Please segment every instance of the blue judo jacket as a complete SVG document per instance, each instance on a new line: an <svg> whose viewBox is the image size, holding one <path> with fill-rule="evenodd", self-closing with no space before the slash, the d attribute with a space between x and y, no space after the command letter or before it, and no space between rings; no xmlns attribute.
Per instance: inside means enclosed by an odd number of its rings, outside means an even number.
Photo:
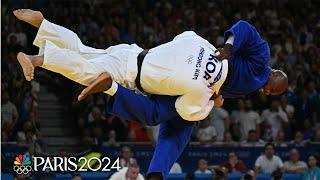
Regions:
<svg viewBox="0 0 320 180"><path fill-rule="evenodd" d="M231 57L228 61L229 70L228 71L228 75L226 81L220 90L224 98L237 98L242 97L259 89L267 82L268 78L271 73L271 69L269 65L270 57L270 50L267 42L262 39L257 31L254 26L245 21L241 20L234 24L231 28L225 32L224 36L225 42L230 35L234 36L233 50L232 51Z"/></svg>

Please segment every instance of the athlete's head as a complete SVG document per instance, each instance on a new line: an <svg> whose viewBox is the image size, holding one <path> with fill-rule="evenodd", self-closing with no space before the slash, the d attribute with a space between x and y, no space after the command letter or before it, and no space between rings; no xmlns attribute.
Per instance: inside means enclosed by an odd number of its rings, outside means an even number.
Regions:
<svg viewBox="0 0 320 180"><path fill-rule="evenodd" d="M288 78L286 74L282 71L281 70L277 70L273 69L266 84L259 90L267 95L279 95L285 92L287 88L288 84Z"/></svg>
<svg viewBox="0 0 320 180"><path fill-rule="evenodd" d="M140 170L140 169L139 165L135 163L130 163L132 164L129 164L126 174L126 179L129 180L136 180L139 174Z"/></svg>

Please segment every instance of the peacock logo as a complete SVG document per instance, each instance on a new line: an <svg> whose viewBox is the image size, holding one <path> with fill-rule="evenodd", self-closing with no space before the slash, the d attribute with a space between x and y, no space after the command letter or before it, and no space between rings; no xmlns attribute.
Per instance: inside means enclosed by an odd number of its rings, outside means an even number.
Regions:
<svg viewBox="0 0 320 180"><path fill-rule="evenodd" d="M13 170L18 174L25 174L25 175L31 172L32 171L31 162L30 156L26 154L22 155L21 154L19 155L15 158L14 163Z"/></svg>

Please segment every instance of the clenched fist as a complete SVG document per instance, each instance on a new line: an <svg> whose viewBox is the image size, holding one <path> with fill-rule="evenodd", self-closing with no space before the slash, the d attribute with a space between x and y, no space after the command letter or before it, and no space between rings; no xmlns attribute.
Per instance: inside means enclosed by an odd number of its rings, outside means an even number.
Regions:
<svg viewBox="0 0 320 180"><path fill-rule="evenodd" d="M216 57L220 60L229 59L231 55L232 51L232 45L230 44L224 44L226 45L222 48L219 48L215 51L216 55Z"/></svg>

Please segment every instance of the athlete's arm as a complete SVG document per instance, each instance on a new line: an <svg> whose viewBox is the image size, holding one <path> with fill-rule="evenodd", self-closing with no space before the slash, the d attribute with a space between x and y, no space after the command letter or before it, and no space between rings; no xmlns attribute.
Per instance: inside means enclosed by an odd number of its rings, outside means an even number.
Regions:
<svg viewBox="0 0 320 180"><path fill-rule="evenodd" d="M242 20L240 20L224 33L225 42L230 41L229 37L233 35L233 43L228 43L233 45L232 53L233 52L244 51L249 52L253 52L257 49L259 49L263 44L264 46L265 42L261 37L254 26L247 22Z"/></svg>

